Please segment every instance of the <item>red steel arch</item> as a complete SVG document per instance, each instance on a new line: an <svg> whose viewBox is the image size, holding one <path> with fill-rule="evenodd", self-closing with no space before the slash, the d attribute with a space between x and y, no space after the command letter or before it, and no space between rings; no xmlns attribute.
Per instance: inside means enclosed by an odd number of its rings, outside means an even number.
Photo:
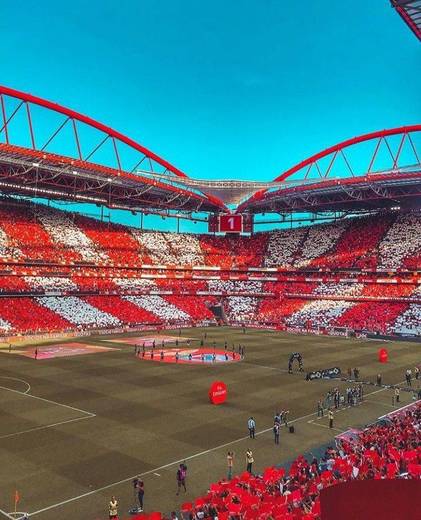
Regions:
<svg viewBox="0 0 421 520"><path fill-rule="evenodd" d="M20 100L26 104L26 109L33 148L35 149L35 136L29 109L28 103L37 105L61 114L73 121L78 121L92 127L113 139L116 139L136 150L149 159L154 161L163 167L168 171L179 177L187 177L187 175L183 172L145 147L141 145L132 139L117 131L87 116L58 104L33 95L0 85L0 99L2 112L3 122L0 132L5 131L7 143L8 142L7 133L7 127L15 113L8 120L6 116L3 96L8 96ZM78 140L76 127L74 127L76 133L75 135L78 145L80 155L80 148ZM117 162L119 162L117 149L116 151L117 157Z"/></svg>
<svg viewBox="0 0 421 520"><path fill-rule="evenodd" d="M414 163L418 165L421 163L421 148L417 148L417 144L411 136L421 131L421 125L417 124L382 130L365 134L345 140L311 156L290 168L275 178L273 182L280 182L279 189L275 193L282 193L292 185L306 184L311 180L316 181L320 184L332 179L332 172L337 162L342 161L343 166L346 170L347 176L342 178L348 178L352 184L352 177L356 180L362 177L374 177L379 175L372 170L382 147L385 147L388 155L388 164L386 169L391 173L384 172L388 175L392 175L394 171L411 165L402 163L403 150L409 148ZM373 141L373 153L367 155L367 161L362 170L358 172L353 170L349 154L350 148L368 141ZM269 193L267 189L257 192L238 207L237 212L249 209L254 202L261 201L268 196L273 196L274 192ZM390 142L388 140L393 136L401 136L394 153ZM301 176L291 177L301 172ZM319 164L323 159L325 164ZM311 189L309 184L307 190Z"/></svg>
<svg viewBox="0 0 421 520"><path fill-rule="evenodd" d="M69 199L73 197L102 201L107 190L107 204L116 207L137 207L194 211L226 211L226 207L220 199L194 188L185 187L181 181L188 178L186 174L156 154L125 135L85 115L48 100L4 86L0 86L0 176L4 189L11 193L44 193L64 200L65 193L69 193ZM35 105L49 114L41 114L41 126L35 116ZM93 156L102 152L102 162L93 161ZM49 149L56 147L61 147L58 153ZM70 135L63 136L65 128L70 131ZM22 139L27 144L21 145ZM18 130L16 135L14 125Z"/></svg>
<svg viewBox="0 0 421 520"><path fill-rule="evenodd" d="M395 135L402 135L402 138L397 155L394 159L394 166L396 167L402 147L406 138L412 133L421 131L421 125L411 125L368 133L357 137L348 139L311 156L303 161L292 167L274 179L274 182L281 182L283 181L301 169L316 163L319 160L333 153L333 154L338 153L353 145L372 140L378 140L374 153L370 161L367 173L370 173L372 165L373 165L381 143L387 137ZM330 170L333 165L336 156L330 165ZM416 149L414 145L415 154L417 155ZM329 174L329 170L325 176L325 177Z"/></svg>

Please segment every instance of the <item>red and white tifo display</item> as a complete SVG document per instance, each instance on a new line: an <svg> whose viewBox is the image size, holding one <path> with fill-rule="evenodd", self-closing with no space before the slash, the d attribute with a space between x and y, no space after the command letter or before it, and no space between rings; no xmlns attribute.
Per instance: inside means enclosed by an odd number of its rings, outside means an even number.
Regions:
<svg viewBox="0 0 421 520"><path fill-rule="evenodd" d="M220 350L216 350L204 347L205 348L185 348L177 350L178 349L161 349L157 348L150 350L141 351L138 356L139 358L143 360L168 363L191 364L199 365L204 364L210 365L218 363L222 363L237 362L241 360L241 356L235 352Z"/></svg>

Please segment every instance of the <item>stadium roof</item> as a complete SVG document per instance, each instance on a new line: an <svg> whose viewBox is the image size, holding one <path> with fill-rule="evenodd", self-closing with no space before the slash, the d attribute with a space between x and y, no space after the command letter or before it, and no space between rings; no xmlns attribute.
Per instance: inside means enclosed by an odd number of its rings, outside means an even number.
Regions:
<svg viewBox="0 0 421 520"><path fill-rule="evenodd" d="M421 0L391 0L391 4L414 33L421 42Z"/></svg>
<svg viewBox="0 0 421 520"><path fill-rule="evenodd" d="M175 186L179 186L185 189L196 189L203 193L219 199L226 205L232 205L236 206L245 199L250 197L260 191L282 186L276 182L260 182L236 180L216 180L194 179L189 177L179 178L170 177L157 174L151 174L147 172L140 172L145 176L159 180L161 182Z"/></svg>
<svg viewBox="0 0 421 520"><path fill-rule="evenodd" d="M378 131L352 138L337 144L307 158L279 175L274 181L278 184L278 188L259 191L240 205L238 211L258 213L305 211L313 212L338 210L337 211L369 209L402 205L405 198L413 201L421 195L421 125L410 126Z"/></svg>
<svg viewBox="0 0 421 520"><path fill-rule="evenodd" d="M5 193L72 201L98 203L109 207L133 210L166 209L209 212L227 209L221 201L197 190L185 189L160 182L136 173L140 165L151 173L158 172L169 177L186 178L185 173L132 139L109 127L75 111L35 96L5 87L0 86L0 104L2 121L0 128L0 176L0 190ZM37 109L41 109L37 119L34 115Z"/></svg>
<svg viewBox="0 0 421 520"><path fill-rule="evenodd" d="M257 213L306 211L310 212L396 206L404 203L404 199L415 201L421 192L421 124L374 132L349 139L311 156L280 174L272 182L228 180L206 180L192 179L171 164L132 139L88 117L65 107L19 91L0 86L0 159L0 193L64 200L71 202L89 202L113 208L147 212L154 210L174 210L178 212L229 212L228 205L240 212Z"/></svg>

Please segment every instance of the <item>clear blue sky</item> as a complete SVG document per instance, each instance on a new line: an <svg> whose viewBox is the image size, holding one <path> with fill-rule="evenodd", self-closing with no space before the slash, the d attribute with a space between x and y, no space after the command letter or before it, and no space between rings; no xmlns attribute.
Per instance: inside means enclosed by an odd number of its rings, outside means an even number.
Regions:
<svg viewBox="0 0 421 520"><path fill-rule="evenodd" d="M309 155L346 138L373 130L421 122L421 46L387 0L359 0L345 1L215 0L211 2L169 0L73 1L69 2L3 0L0 5L1 65L1 83L60 103L87 114L129 135L191 175L204 178L271 179L283 170Z"/></svg>

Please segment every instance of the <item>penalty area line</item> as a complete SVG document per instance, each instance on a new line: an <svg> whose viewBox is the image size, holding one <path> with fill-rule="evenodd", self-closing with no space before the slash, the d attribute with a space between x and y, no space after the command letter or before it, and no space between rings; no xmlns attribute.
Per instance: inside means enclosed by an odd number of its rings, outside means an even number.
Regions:
<svg viewBox="0 0 421 520"><path fill-rule="evenodd" d="M89 416L94 417L96 416L96 414L68 405L60 403L44 398L40 397L27 393L15 390L2 386L0 386L0 390L1 389L14 393L27 397L39 400L47 403L66 408L85 414Z"/></svg>
<svg viewBox="0 0 421 520"><path fill-rule="evenodd" d="M95 416L85 416L77 418L62 421L46 425L31 428L26 430L13 433L0 436L0 440L1 440L33 432L56 427L62 425L80 421L93 418Z"/></svg>

